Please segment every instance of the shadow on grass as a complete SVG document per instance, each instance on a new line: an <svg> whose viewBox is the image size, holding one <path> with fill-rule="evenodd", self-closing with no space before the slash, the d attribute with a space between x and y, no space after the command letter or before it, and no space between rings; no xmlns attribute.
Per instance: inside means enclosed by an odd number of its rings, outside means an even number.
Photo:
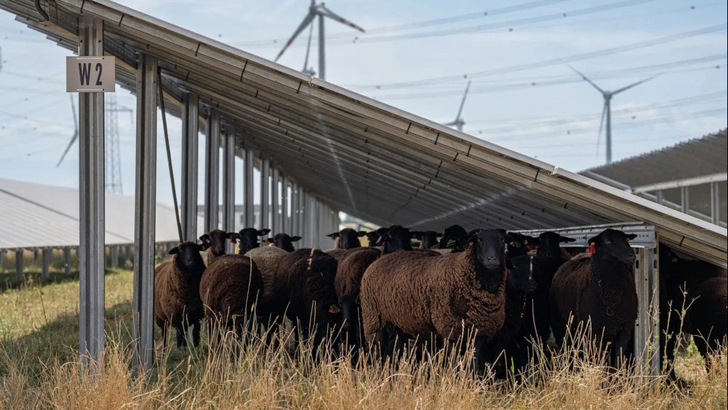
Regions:
<svg viewBox="0 0 728 410"><path fill-rule="evenodd" d="M15 271L0 271L0 292L4 292L10 289L17 289L25 287L40 286L70 282L79 282L79 270L72 270L70 274L66 274L65 271L60 270L58 271L50 271L48 279L43 279L41 271L28 271L24 272L24 279L22 285L16 280ZM107 269L104 275L115 274L118 270Z"/></svg>

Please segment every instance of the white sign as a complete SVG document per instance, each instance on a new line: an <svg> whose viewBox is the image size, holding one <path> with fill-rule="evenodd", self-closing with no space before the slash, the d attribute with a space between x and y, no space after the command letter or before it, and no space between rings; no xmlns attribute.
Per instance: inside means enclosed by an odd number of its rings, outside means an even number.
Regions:
<svg viewBox="0 0 728 410"><path fill-rule="evenodd" d="M115 57L111 56L97 57L84 57L68 56L66 64L67 68L67 92L115 92Z"/></svg>

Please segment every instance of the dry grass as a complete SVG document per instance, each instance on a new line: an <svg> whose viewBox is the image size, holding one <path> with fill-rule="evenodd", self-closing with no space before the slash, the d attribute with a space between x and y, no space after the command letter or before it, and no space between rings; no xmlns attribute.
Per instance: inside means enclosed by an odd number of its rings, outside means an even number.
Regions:
<svg viewBox="0 0 728 410"><path fill-rule="evenodd" d="M74 351L78 342L77 305L78 284L64 283L42 288L45 313L40 306L39 288L33 286L0 295L3 335L0 344L0 408L253 408L530 408L534 407L557 408L726 408L726 350L721 351L711 372L707 374L693 351L680 358L679 371L690 373L687 388L668 382L663 378L643 378L635 367L621 369L614 373L609 373L592 345L581 343L585 356L598 358L585 361L574 348L564 349L548 357L544 356L518 380L497 381L488 376L476 377L470 367L470 357L442 351L415 361L413 352L407 352L392 364L382 365L379 361L363 359L369 364L352 367L349 356L310 358L308 346L303 342L292 355L285 347L268 349L256 338L238 343L226 335L220 350L209 353L205 333L201 348L159 350L155 367L137 377L132 376L128 325L130 321L131 272L107 274L107 316L109 340L102 369L98 375L84 371Z"/></svg>

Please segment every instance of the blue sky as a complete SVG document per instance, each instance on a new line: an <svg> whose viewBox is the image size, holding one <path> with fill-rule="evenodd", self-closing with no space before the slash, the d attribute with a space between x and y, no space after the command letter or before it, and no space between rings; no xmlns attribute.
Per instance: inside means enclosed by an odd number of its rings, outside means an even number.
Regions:
<svg viewBox="0 0 728 410"><path fill-rule="evenodd" d="M604 163L604 134L597 154L598 129L603 103L602 96L567 67L568 63L595 80L600 87L613 90L657 74L654 79L614 97L612 107L614 160L650 151L726 128L726 1L584 1L572 0L536 1L390 1L330 0L325 6L368 30L365 35L330 20L326 21L327 55L327 80L440 123L454 120L468 78L474 81L463 110L464 132L575 172ZM78 186L78 149L75 145L60 168L55 166L73 131L71 103L65 89L65 56L70 54L0 10L0 45L3 63L0 78L0 177L64 186ZM308 11L309 1L149 1L133 0L121 4L272 60ZM124 193L133 194L134 164L134 127L129 113L118 113ZM278 63L302 69L308 29L281 58ZM160 137L158 200L172 203ZM179 121L169 117L174 161L179 163ZM121 89L116 94L118 105L135 108L135 99ZM317 52L315 39L309 63L316 70ZM705 29L703 34L685 34Z"/></svg>

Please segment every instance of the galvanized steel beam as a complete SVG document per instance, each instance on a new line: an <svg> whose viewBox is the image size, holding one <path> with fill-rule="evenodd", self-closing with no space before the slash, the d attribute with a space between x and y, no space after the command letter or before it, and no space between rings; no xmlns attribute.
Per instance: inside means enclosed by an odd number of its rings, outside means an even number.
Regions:
<svg viewBox="0 0 728 410"><path fill-rule="evenodd" d="M16 266L16 280L19 285L22 285L24 281L24 263L23 256L24 250L20 248L15 250Z"/></svg>
<svg viewBox="0 0 728 410"><path fill-rule="evenodd" d="M52 257L53 249L51 248L44 248L42 251L42 278L47 280L49 277L50 266Z"/></svg>
<svg viewBox="0 0 728 410"><path fill-rule="evenodd" d="M135 369L148 368L152 365L154 354L153 327L154 277L156 202L156 162L157 130L156 121L157 99L157 79L158 61L152 57L139 54L137 73L137 107L136 188L135 236L133 318L133 365Z"/></svg>
<svg viewBox="0 0 728 410"><path fill-rule="evenodd" d="M105 278L105 194L104 95L101 91L91 93L79 93L79 185L80 245L78 249L79 265L79 325L79 351L85 364L89 366L101 365L104 348ZM104 25L103 20L90 17L82 17L79 23L79 56L96 56L100 57L104 55Z"/></svg>
<svg viewBox="0 0 728 410"><path fill-rule="evenodd" d="M291 227L289 215L289 194L288 177L283 173L281 180L281 229L280 227L281 232L290 233L291 231Z"/></svg>
<svg viewBox="0 0 728 410"><path fill-rule="evenodd" d="M199 118L199 98L197 94L184 92L182 96L182 132L181 203L183 238L187 241L197 241L198 189L198 162Z"/></svg>
<svg viewBox="0 0 728 410"><path fill-rule="evenodd" d="M245 228L252 228L255 226L254 215L254 180L253 176L254 172L254 152L250 146L246 145L244 152L244 184L243 188L244 196L244 212Z"/></svg>
<svg viewBox="0 0 728 410"><path fill-rule="evenodd" d="M71 273L71 248L69 247L65 247L64 246L63 250L64 272L68 277Z"/></svg>
<svg viewBox="0 0 728 410"><path fill-rule="evenodd" d="M204 215L205 227L205 231L208 232L218 228L219 208L219 177L220 155L220 114L217 110L210 108L207 124L206 141L205 166L205 210Z"/></svg>
<svg viewBox="0 0 728 410"><path fill-rule="evenodd" d="M710 186L710 195L711 199L710 208L712 223L718 225L720 224L720 191L719 193L720 188L718 182L713 182Z"/></svg>
<svg viewBox="0 0 728 410"><path fill-rule="evenodd" d="M278 167L273 164L271 166L271 215L272 213L270 228L274 234L279 233L281 229L280 199L280 173Z"/></svg>
<svg viewBox="0 0 728 410"><path fill-rule="evenodd" d="M230 232L235 231L235 138L235 133L232 125L226 123L224 135L225 140L224 149L223 174L223 230ZM234 242L226 242L227 253L234 253Z"/></svg>
<svg viewBox="0 0 728 410"><path fill-rule="evenodd" d="M268 157L262 154L261 155L260 186L260 220L259 229L270 229L270 161Z"/></svg>

